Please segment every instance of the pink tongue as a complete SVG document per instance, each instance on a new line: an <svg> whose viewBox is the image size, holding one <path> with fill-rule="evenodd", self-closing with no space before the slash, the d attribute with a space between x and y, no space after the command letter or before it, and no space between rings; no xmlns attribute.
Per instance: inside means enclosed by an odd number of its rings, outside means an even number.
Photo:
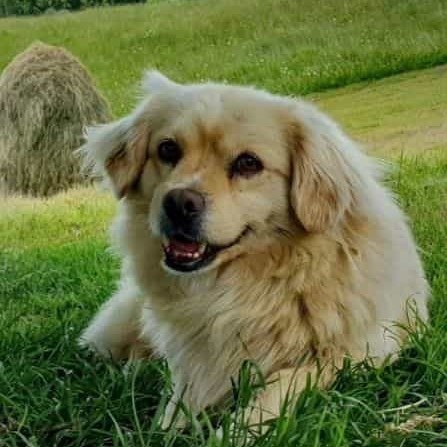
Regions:
<svg viewBox="0 0 447 447"><path fill-rule="evenodd" d="M200 247L200 244L196 242L186 242L175 240L170 240L169 246L176 251L186 253L194 253L198 251Z"/></svg>

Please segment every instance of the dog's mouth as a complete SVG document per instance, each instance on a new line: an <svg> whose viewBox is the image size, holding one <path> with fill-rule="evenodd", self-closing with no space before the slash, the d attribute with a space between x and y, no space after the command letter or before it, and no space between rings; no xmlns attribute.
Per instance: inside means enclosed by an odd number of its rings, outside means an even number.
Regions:
<svg viewBox="0 0 447 447"><path fill-rule="evenodd" d="M219 253L230 248L239 243L243 236L249 231L248 226L235 240L228 244L222 245L215 245L207 242L189 238L181 234L176 234L170 237L163 236L162 240L162 244L164 252L164 262L167 267L178 272L191 272L196 271L205 267L212 263Z"/></svg>

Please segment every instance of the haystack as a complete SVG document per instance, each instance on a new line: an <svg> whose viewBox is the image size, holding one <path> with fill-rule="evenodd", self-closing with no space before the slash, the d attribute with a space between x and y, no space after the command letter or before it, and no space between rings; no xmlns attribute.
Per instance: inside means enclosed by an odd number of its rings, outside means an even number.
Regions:
<svg viewBox="0 0 447 447"><path fill-rule="evenodd" d="M82 144L83 130L86 125L107 122L110 118L109 106L95 87L91 77L81 62L64 49L40 43L36 43L15 58L6 68L0 77L0 189L7 193L16 193L37 196L48 196L71 186L85 181L80 171L80 160L73 152Z"/></svg>

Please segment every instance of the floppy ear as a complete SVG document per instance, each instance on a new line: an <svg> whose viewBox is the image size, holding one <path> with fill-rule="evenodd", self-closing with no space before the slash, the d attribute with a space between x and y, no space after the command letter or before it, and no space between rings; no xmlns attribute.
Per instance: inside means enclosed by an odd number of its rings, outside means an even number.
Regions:
<svg viewBox="0 0 447 447"><path fill-rule="evenodd" d="M360 154L354 146L353 142L328 118L312 106L304 103L299 103L292 122L290 126L289 137L292 153L291 205L298 219L306 231L320 233L335 227L356 201L356 195L363 186L359 174Z"/></svg>
<svg viewBox="0 0 447 447"><path fill-rule="evenodd" d="M84 155L84 166L87 166L93 173L109 180L115 193L118 198L124 197L138 181L144 168L147 158L148 133L132 124L130 118L128 117L105 125L88 128L86 134L87 142L79 151Z"/></svg>
<svg viewBox="0 0 447 447"><path fill-rule="evenodd" d="M141 85L143 96L143 100L132 114L124 118L105 125L88 128L86 134L86 144L79 149L79 153L84 157L84 167L103 178L108 179L117 197L122 198L135 186L141 175L148 157L148 151L149 131L146 125L139 123L137 117L147 104L144 98L149 94L159 93L180 86L157 71L150 71L145 74Z"/></svg>

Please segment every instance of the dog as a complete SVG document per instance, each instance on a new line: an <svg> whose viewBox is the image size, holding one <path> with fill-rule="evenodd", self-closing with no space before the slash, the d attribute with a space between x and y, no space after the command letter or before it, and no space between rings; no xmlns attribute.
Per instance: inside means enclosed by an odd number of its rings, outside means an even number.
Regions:
<svg viewBox="0 0 447 447"><path fill-rule="evenodd" d="M112 227L112 239L122 256L121 282L116 293L105 303L80 338L81 344L114 359L159 356L166 359L173 378L173 395L167 407L162 426L170 425L180 399L195 414L225 401L244 360L256 362L268 385L253 400L250 421L254 423L276 417L286 401L292 403L310 380L328 387L346 358L359 362L367 357L377 364L398 352L408 330L427 320L429 290L415 243L403 214L390 192L381 184L381 166L362 152L337 124L310 103L251 88L213 83L181 85L156 72L148 72L143 82L144 98L130 115L111 123L89 129L82 152L93 169L107 181L119 201L117 217Z"/></svg>

